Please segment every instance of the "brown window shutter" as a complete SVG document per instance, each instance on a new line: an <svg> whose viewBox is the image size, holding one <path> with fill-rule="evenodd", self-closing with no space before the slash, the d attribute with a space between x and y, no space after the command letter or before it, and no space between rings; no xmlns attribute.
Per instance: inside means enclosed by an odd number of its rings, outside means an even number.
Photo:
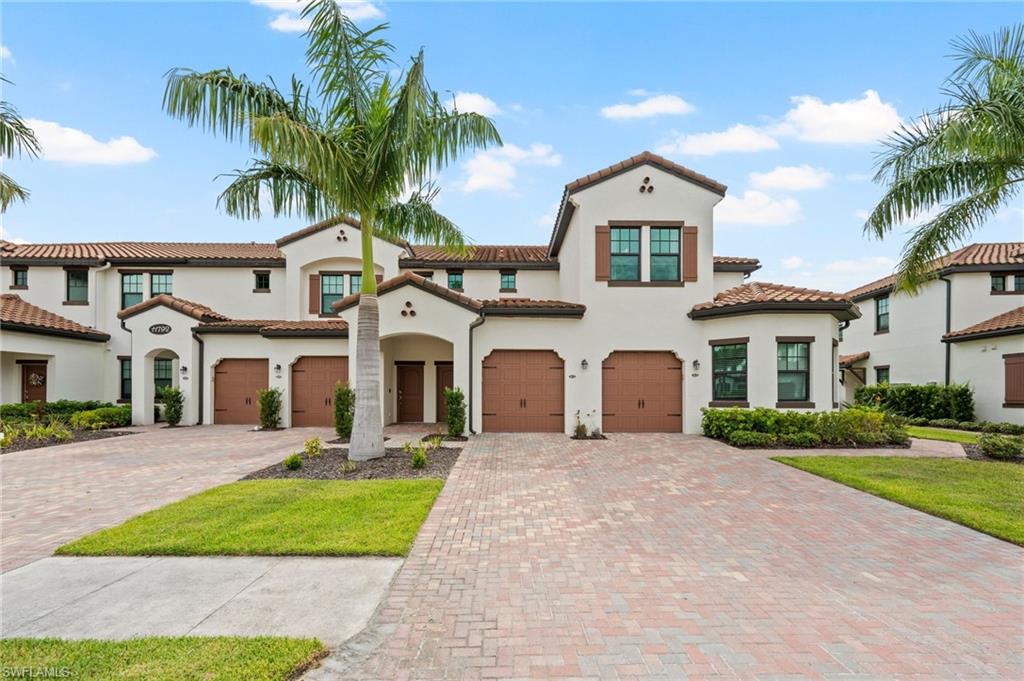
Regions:
<svg viewBox="0 0 1024 681"><path fill-rule="evenodd" d="M1005 384L1005 403L1009 405L1020 405L1024 404L1024 354L1013 354L1004 356Z"/></svg>
<svg viewBox="0 0 1024 681"><path fill-rule="evenodd" d="M698 238L697 227L693 226L684 226L682 229L682 281L686 282L697 281L698 277Z"/></svg>
<svg viewBox="0 0 1024 681"><path fill-rule="evenodd" d="M312 314L319 314L321 298L320 293L320 274L315 274L309 276L309 312Z"/></svg>
<svg viewBox="0 0 1024 681"><path fill-rule="evenodd" d="M375 276L375 280L378 285L383 281L383 275L381 274L376 274Z"/></svg>
<svg viewBox="0 0 1024 681"><path fill-rule="evenodd" d="M600 281L606 281L610 279L610 226L597 226L595 233L595 280Z"/></svg>

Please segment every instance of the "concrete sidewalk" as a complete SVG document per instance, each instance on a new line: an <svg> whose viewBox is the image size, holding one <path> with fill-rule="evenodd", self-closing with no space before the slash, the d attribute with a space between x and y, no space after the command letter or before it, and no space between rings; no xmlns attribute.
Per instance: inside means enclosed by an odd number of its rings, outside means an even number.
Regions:
<svg viewBox="0 0 1024 681"><path fill-rule="evenodd" d="M396 558L232 557L62 557L43 559L0 576L0 636L119 639L156 635L270 635L318 638L328 646L336 646L364 628L403 560Z"/></svg>

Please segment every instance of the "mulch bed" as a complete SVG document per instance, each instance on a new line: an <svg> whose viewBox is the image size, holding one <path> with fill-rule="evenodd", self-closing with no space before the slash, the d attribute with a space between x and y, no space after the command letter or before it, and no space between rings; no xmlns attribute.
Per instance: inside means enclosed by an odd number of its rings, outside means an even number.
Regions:
<svg viewBox="0 0 1024 681"><path fill-rule="evenodd" d="M439 436L441 441L460 442L465 442L469 440L468 436L443 434L429 434L421 438L420 442L427 442Z"/></svg>
<svg viewBox="0 0 1024 681"><path fill-rule="evenodd" d="M1020 465L1024 465L1024 459L1009 460L992 458L985 455L981 450L979 445L973 444L962 444L967 458L971 460L994 462L1002 462L1015 463Z"/></svg>
<svg viewBox="0 0 1024 681"><path fill-rule="evenodd" d="M71 439L62 441L53 439L49 440L34 440L17 442L3 448L2 454L76 443L137 434L130 431L106 430L82 430L74 432Z"/></svg>
<svg viewBox="0 0 1024 681"><path fill-rule="evenodd" d="M339 437L332 440L325 441L325 444L350 444L350 438L344 437ZM392 438L385 436L383 441L387 441Z"/></svg>
<svg viewBox="0 0 1024 681"><path fill-rule="evenodd" d="M427 466L415 470L411 465L411 455L400 448L386 448L386 456L377 459L355 462L355 470L346 470L349 450L340 448L325 449L320 457L308 457L300 452L303 463L298 470L288 470L280 462L246 475L242 480L276 479L289 478L331 480L405 479L422 478L437 478L446 479L459 456L460 449L442 447L427 453Z"/></svg>
<svg viewBox="0 0 1024 681"><path fill-rule="evenodd" d="M575 436L577 435L570 436L570 440L607 440L608 438L603 434L589 434L585 436Z"/></svg>

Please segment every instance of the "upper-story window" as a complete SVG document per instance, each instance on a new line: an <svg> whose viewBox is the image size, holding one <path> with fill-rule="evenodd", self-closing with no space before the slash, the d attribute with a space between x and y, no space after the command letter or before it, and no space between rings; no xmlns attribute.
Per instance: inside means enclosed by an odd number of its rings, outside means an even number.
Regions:
<svg viewBox="0 0 1024 681"><path fill-rule="evenodd" d="M254 292L270 292L270 270L256 270L254 273Z"/></svg>
<svg viewBox="0 0 1024 681"><path fill-rule="evenodd" d="M1024 273L1016 273L1014 276L1014 291L1019 293L1024 291Z"/></svg>
<svg viewBox="0 0 1024 681"><path fill-rule="evenodd" d="M782 342L778 344L777 369L777 378L778 400L782 402L806 402L809 398L809 350L810 344L806 342Z"/></svg>
<svg viewBox="0 0 1024 681"><path fill-rule="evenodd" d="M86 304L88 301L88 269L70 269L66 271L66 302L71 303Z"/></svg>
<svg viewBox="0 0 1024 681"><path fill-rule="evenodd" d="M1006 276L1003 274L992 274L990 287L992 292L1002 292L1006 291Z"/></svg>
<svg viewBox="0 0 1024 681"><path fill-rule="evenodd" d="M453 290L462 291L464 282L462 271L448 271L448 288Z"/></svg>
<svg viewBox="0 0 1024 681"><path fill-rule="evenodd" d="M610 231L611 254L610 259L610 279L618 281L640 281L640 227L613 227Z"/></svg>
<svg viewBox="0 0 1024 681"><path fill-rule="evenodd" d="M123 273L121 280L121 309L128 308L143 301L143 275L140 273Z"/></svg>
<svg viewBox="0 0 1024 681"><path fill-rule="evenodd" d="M360 293L361 289L362 275L360 274L351 274L349 277L349 294L353 294Z"/></svg>
<svg viewBox="0 0 1024 681"><path fill-rule="evenodd" d="M327 314L332 312L331 304L336 301L344 298L344 275L340 274L321 274L321 305L320 309L322 313Z"/></svg>
<svg viewBox="0 0 1024 681"><path fill-rule="evenodd" d="M676 228L651 228L650 233L651 246L650 267L650 281L680 281L680 230Z"/></svg>
<svg viewBox="0 0 1024 681"><path fill-rule="evenodd" d="M500 290L504 292L514 292L517 290L516 271L512 270L500 272Z"/></svg>
<svg viewBox="0 0 1024 681"><path fill-rule="evenodd" d="M747 401L747 342L713 345L712 352L713 398L717 401Z"/></svg>
<svg viewBox="0 0 1024 681"><path fill-rule="evenodd" d="M875 299L875 319L876 333L881 333L889 331L889 323L890 315L889 311L890 299L888 295L886 295Z"/></svg>
<svg viewBox="0 0 1024 681"><path fill-rule="evenodd" d="M173 275L170 273L153 273L151 276L151 297L162 294L173 295Z"/></svg>
<svg viewBox="0 0 1024 681"><path fill-rule="evenodd" d="M21 268L12 269L12 281L11 288L16 289L28 289L28 269L23 267Z"/></svg>

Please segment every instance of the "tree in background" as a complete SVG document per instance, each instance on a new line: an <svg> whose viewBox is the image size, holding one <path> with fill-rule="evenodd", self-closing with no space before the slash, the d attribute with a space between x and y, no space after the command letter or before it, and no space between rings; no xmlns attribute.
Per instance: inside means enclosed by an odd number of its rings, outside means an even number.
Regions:
<svg viewBox="0 0 1024 681"><path fill-rule="evenodd" d="M14 106L6 101L0 101L0 158L10 158L23 155L35 158L41 153L41 147L33 132L25 123ZM15 201L26 201L31 193L4 173L0 172L0 213L5 212L9 205ZM10 81L0 75L0 84L11 85Z"/></svg>

